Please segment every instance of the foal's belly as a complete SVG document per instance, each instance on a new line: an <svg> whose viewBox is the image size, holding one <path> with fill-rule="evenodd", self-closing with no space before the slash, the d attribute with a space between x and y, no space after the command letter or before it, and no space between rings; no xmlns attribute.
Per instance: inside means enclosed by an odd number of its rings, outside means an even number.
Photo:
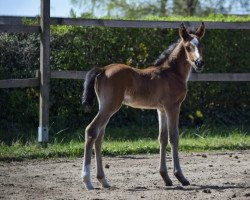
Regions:
<svg viewBox="0 0 250 200"><path fill-rule="evenodd" d="M159 103L158 103L155 101L151 99L146 98L142 99L144 98L135 98L131 96L127 95L124 97L123 104L134 108L145 109L156 109L160 107Z"/></svg>

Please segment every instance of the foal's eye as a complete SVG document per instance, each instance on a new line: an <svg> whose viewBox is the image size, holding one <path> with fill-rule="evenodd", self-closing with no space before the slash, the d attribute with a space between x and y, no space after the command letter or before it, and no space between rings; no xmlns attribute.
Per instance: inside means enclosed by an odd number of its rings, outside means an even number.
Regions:
<svg viewBox="0 0 250 200"><path fill-rule="evenodd" d="M185 47L188 52L192 50L191 49L189 46L187 46Z"/></svg>

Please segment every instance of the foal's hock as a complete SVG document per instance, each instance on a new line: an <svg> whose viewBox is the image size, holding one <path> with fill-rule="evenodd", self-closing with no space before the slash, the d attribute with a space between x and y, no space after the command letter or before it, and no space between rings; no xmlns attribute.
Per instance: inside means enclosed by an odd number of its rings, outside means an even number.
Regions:
<svg viewBox="0 0 250 200"><path fill-rule="evenodd" d="M87 73L84 85L83 100L83 105L90 110L96 95L99 103L99 110L97 114L90 124L86 127L85 134L85 146L84 159L82 173L82 179L87 189L94 189L91 179L90 173L91 169L91 154L93 146L95 146L97 177L103 187L110 187L104 173L101 155L101 146L106 126L111 116L118 111L123 104L136 108L150 109L154 109L158 111L159 127L160 157L160 163L159 172L167 186L171 186L172 182L168 175L166 163L166 147L169 140L171 147L175 176L184 186L190 184L183 174L179 163L178 148L179 139L178 126L180 107L186 96L187 92L187 84L192 68L198 72L203 71L204 63L202 56L202 49L201 38L204 36L205 30L204 22L194 31L190 33L182 23L179 29L179 33L180 39L161 54L159 58L156 60L154 65L144 69L138 69L122 64L113 64L100 68L94 68Z"/></svg>

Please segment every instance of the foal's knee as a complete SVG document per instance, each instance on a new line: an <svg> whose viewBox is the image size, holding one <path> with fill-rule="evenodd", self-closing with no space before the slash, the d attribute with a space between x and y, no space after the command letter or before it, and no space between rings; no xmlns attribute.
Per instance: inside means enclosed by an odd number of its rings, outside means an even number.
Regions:
<svg viewBox="0 0 250 200"><path fill-rule="evenodd" d="M167 132L163 132L165 133L160 133L159 137L158 138L159 143L165 145L169 144L168 143L168 136Z"/></svg>

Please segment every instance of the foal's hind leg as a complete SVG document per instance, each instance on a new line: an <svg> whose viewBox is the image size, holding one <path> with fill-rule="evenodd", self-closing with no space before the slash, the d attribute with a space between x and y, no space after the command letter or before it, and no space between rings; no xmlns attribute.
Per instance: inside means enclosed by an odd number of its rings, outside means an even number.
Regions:
<svg viewBox="0 0 250 200"><path fill-rule="evenodd" d="M183 186L190 185L189 181L187 180L183 174L180 166L178 153L179 137L178 126L180 107L177 105L173 106L168 110L167 115L168 113L168 122L169 136L169 140L171 145L172 155L174 167L174 174L178 180L182 183Z"/></svg>
<svg viewBox="0 0 250 200"><path fill-rule="evenodd" d="M94 144L98 138L100 132L103 127L107 122L109 118L108 116L104 114L99 111L95 118L93 120L87 127L85 131L85 143L84 160L82 174L82 178L85 185L88 190L94 189L94 187L91 182L90 169L91 163L91 159L92 149Z"/></svg>
<svg viewBox="0 0 250 200"><path fill-rule="evenodd" d="M106 179L105 174L103 168L101 153L102 142L105 132L105 130L106 124L101 130L96 141L95 142L95 151L96 159L96 163L97 169L96 167L97 175L96 173L98 181L101 183L102 187L107 188L111 187Z"/></svg>
<svg viewBox="0 0 250 200"><path fill-rule="evenodd" d="M159 170L160 174L162 177L164 181L166 186L171 186L172 184L172 182L168 175L166 163L166 147L168 143L168 136L167 123L167 119L165 111L161 110L157 110L158 114L159 126L159 133L160 151L160 166Z"/></svg>
<svg viewBox="0 0 250 200"><path fill-rule="evenodd" d="M85 153L84 157L83 176L83 180L87 189L94 189L90 179L90 172L91 154L94 142L95 144L96 159L97 171L97 177L99 181L102 185L104 187L110 187L105 177L103 168L102 164L101 151L101 145L103 137L105 132L105 128L110 118L114 113L118 111L121 106L123 98L123 95L119 95L115 97L112 92L109 93L110 95L108 96L104 94L103 95L100 91L98 98L99 104L99 111L97 115L93 120L88 126L86 129ZM108 88L104 92L108 93ZM118 91L116 91L117 93L118 94Z"/></svg>

